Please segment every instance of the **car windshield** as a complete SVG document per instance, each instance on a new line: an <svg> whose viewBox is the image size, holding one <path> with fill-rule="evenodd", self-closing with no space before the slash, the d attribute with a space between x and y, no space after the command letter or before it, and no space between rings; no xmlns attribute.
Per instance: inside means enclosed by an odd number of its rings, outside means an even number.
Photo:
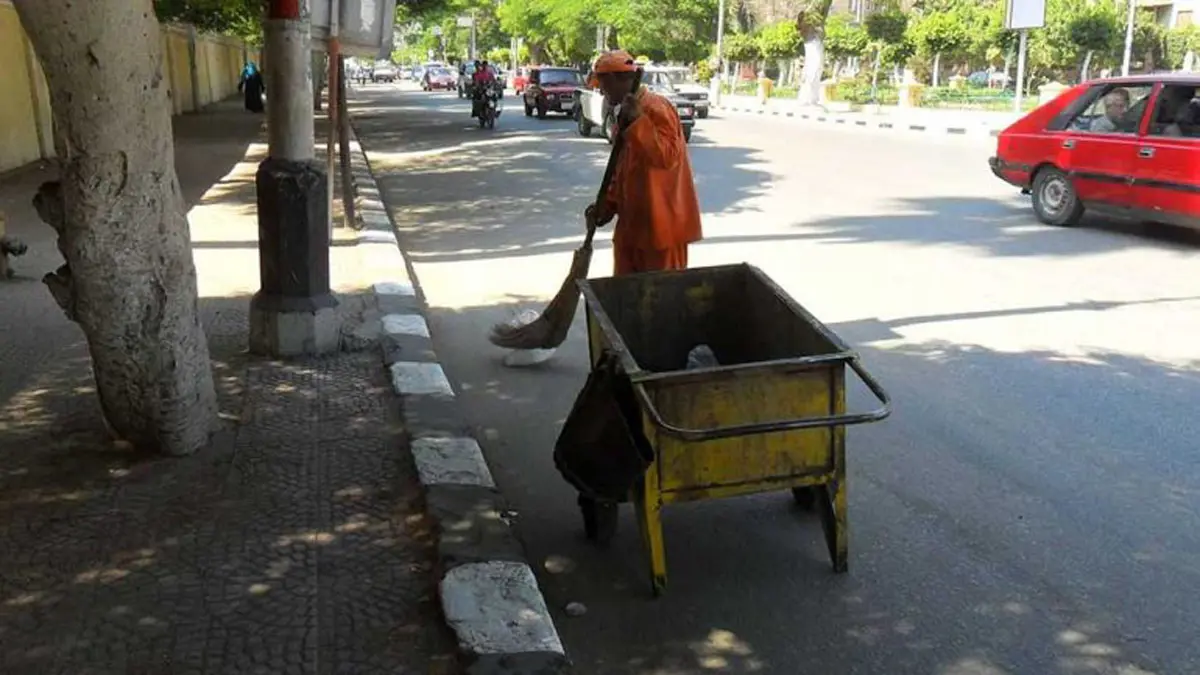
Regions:
<svg viewBox="0 0 1200 675"><path fill-rule="evenodd" d="M432 76L441 77L445 77L451 75L450 71L443 69L434 69L430 71Z"/></svg>
<svg viewBox="0 0 1200 675"><path fill-rule="evenodd" d="M562 69L564 70L540 70L539 83L544 86L551 85L573 85L582 84L582 77L577 71Z"/></svg>
<svg viewBox="0 0 1200 675"><path fill-rule="evenodd" d="M644 73L644 82L651 87L670 91L674 91L673 83L666 73L659 71L653 71Z"/></svg>
<svg viewBox="0 0 1200 675"><path fill-rule="evenodd" d="M693 83L695 81L690 72L682 70L678 71L668 71L667 76L672 83L676 85Z"/></svg>

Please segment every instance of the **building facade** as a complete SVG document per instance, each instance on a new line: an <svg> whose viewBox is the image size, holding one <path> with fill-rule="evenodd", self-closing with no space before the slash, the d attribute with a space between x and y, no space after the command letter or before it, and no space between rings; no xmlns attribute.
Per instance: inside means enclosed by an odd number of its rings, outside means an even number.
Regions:
<svg viewBox="0 0 1200 675"><path fill-rule="evenodd" d="M1162 27L1173 28L1194 25L1200 21L1200 0L1138 0L1139 7L1153 11L1157 21Z"/></svg>

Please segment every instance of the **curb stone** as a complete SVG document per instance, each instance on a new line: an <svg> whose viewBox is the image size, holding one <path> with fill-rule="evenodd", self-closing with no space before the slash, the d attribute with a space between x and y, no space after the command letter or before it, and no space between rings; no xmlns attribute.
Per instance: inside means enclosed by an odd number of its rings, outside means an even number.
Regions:
<svg viewBox="0 0 1200 675"><path fill-rule="evenodd" d="M967 126L957 125L901 124L879 120L871 120L855 119L854 125L860 127L955 135L997 137L1004 129L990 125ZM768 109L762 106L727 105L715 105L715 109L727 112L762 115L767 115L820 122L832 122L836 124L848 124L848 118L835 115L800 112L774 109Z"/></svg>
<svg viewBox="0 0 1200 675"><path fill-rule="evenodd" d="M351 132L352 168L359 226L358 248L367 248L363 260L370 278L379 280L372 285L380 316L382 364L388 371L395 393L400 397L413 458L425 496L425 512L436 524L440 580L438 586L443 616L456 637L461 659L469 675L556 675L570 672L571 666L533 572L512 527L502 495L498 491L479 444L471 434L452 387L434 351L422 294L412 269L399 247L395 227L355 131Z"/></svg>

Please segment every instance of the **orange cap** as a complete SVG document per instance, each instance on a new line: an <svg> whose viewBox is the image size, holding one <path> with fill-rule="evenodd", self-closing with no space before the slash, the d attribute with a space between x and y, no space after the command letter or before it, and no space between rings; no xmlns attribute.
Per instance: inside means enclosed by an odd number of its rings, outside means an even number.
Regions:
<svg viewBox="0 0 1200 675"><path fill-rule="evenodd" d="M622 73L635 72L639 69L634 58L627 52L623 50L614 50L601 54L596 60L593 69L593 73L597 75L612 73Z"/></svg>

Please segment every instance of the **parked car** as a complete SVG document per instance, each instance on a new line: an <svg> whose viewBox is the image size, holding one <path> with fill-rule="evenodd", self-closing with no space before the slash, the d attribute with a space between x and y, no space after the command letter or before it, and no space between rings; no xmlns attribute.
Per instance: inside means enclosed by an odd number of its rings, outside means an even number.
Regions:
<svg viewBox="0 0 1200 675"><path fill-rule="evenodd" d="M1200 229L1200 113L1200 72L1133 76L1092 81L1074 87L1007 127L998 137L996 155L988 160L994 175L1031 194L1034 213L1044 223L1061 226L1076 225L1086 210L1113 216L1159 222Z"/></svg>
<svg viewBox="0 0 1200 675"><path fill-rule="evenodd" d="M681 67L668 67L662 69L670 79L675 90L682 97L692 102L695 109L697 118L704 119L708 117L710 107L708 86L697 81L689 68Z"/></svg>
<svg viewBox="0 0 1200 675"><path fill-rule="evenodd" d="M376 83L383 82L392 83L397 79L398 75L397 69L390 63L386 62L379 62L374 67L372 75L372 81Z"/></svg>
<svg viewBox="0 0 1200 675"><path fill-rule="evenodd" d="M441 90L450 91L455 89L457 82L457 78L453 72L447 68L437 67L433 67L425 70L422 82L422 87L424 91L428 91Z"/></svg>
<svg viewBox="0 0 1200 675"><path fill-rule="evenodd" d="M594 129L599 128L610 144L614 141L616 130L616 111L607 101L601 92L583 85L578 89L573 114L577 124L579 134L584 137L589 137ZM689 142L695 125L695 107L691 101L681 96L675 91L667 74L660 69L645 68L643 72L642 82L653 91L663 96L673 103L679 118L685 142Z"/></svg>
<svg viewBox="0 0 1200 675"><path fill-rule="evenodd" d="M569 115L573 114L576 89L584 84L584 78L576 69L565 67L539 67L531 70L528 84L523 90L524 107L526 116L532 116L536 110L538 118L545 118L550 111Z"/></svg>

